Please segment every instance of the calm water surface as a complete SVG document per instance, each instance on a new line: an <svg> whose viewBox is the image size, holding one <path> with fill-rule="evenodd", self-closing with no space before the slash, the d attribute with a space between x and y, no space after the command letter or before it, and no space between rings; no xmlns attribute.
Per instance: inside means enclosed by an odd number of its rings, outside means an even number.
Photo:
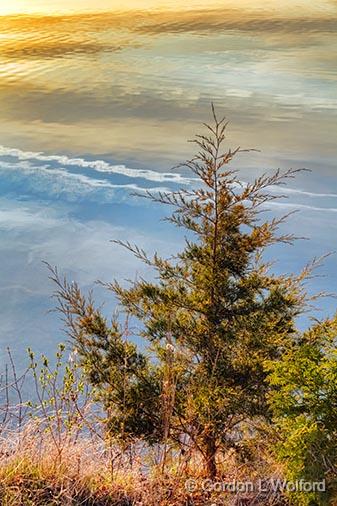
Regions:
<svg viewBox="0 0 337 506"><path fill-rule="evenodd" d="M164 252L170 248L179 247L180 236L158 224L158 211L131 198L130 191L135 188L174 187L191 181L166 174L173 164L191 155L192 146L186 142L209 116L211 102L231 120L229 139L230 144L261 149L261 153L242 156L236 163L245 178L270 168L307 167L313 171L291 182L288 201L281 209L297 207L301 212L289 224L295 231L312 238L311 242L280 254L284 267L294 270L313 255L336 249L337 176L336 172L337 70L337 3L302 1L259 2L194 2L186 9L178 2L135 1L124 4L108 0L100 2L100 11L95 11L94 1L68 1L36 2L3 2L0 8L0 123L0 258L2 269L0 342L3 348L9 343L20 352L28 343L44 349L62 339L54 317L44 315L52 303L47 297L51 290L40 260L47 260L79 279L85 288L99 277L128 276L141 268L110 245L109 240L116 237L128 238ZM334 289L336 282L334 260L329 260L326 268L329 275L324 287Z"/></svg>
<svg viewBox="0 0 337 506"><path fill-rule="evenodd" d="M135 12L94 12L52 15L1 16L0 45L1 99L0 128L2 144L32 150L108 156L113 159L132 160L136 166L149 164L160 170L173 160L187 156L185 140L191 136L199 122L208 118L210 101L214 102L232 121L232 141L262 148L266 162L294 160L328 172L332 170L336 153L335 146L337 99L336 86L336 46L337 2L321 2L314 8L311 1L292 3L270 3L267 11L257 2L242 2L247 7L230 7L230 3L220 2L212 9L174 10L174 2L169 10L148 10ZM95 2L73 2L73 8L87 8ZM114 2L104 2L100 8L107 8Z"/></svg>

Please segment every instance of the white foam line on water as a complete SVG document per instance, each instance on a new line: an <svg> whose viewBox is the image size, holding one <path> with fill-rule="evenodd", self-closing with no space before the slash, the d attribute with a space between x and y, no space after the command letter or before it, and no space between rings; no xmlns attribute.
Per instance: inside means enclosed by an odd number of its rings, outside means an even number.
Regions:
<svg viewBox="0 0 337 506"><path fill-rule="evenodd" d="M135 184L114 184L102 179L97 179L89 177L83 174L72 173L63 168L56 169L47 165L36 166L28 161L14 162L8 162L0 161L0 170L17 171L28 174L42 174L56 179L72 181L79 184L77 185L98 189L98 188L111 189L123 189L138 192L144 192L148 190ZM171 192L167 187L153 187L149 189L152 192Z"/></svg>
<svg viewBox="0 0 337 506"><path fill-rule="evenodd" d="M281 195L282 194L286 195L287 194L291 194L295 195L306 196L316 198L337 198L337 194L333 193L317 193L303 190L297 189L281 186L272 186L269 188L271 192L272 191Z"/></svg>
<svg viewBox="0 0 337 506"><path fill-rule="evenodd" d="M64 166L75 166L94 170L98 172L102 172L112 174L118 174L134 178L140 178L155 182L167 182L185 184L189 184L196 179L194 178L187 178L177 173L173 174L167 173L163 173L150 170L135 169L131 169L123 165L112 165L103 160L88 161L82 158L71 158L65 155L47 155L42 152L35 152L23 151L19 149L6 147L0 145L0 156L5 156L18 158L20 160L34 160L44 162L55 162Z"/></svg>
<svg viewBox="0 0 337 506"><path fill-rule="evenodd" d="M333 213L337 212L337 208L327 207L326 208L302 204L293 203L277 202L273 201L275 202L270 202L266 203L264 207L270 207L268 206L283 208L287 208L295 210L305 209L305 210L321 212L329 212Z"/></svg>
<svg viewBox="0 0 337 506"><path fill-rule="evenodd" d="M321 198L337 198L337 193L317 193L299 189L291 188L287 186L281 185L270 185L268 188L269 192L274 193L280 196L297 195L306 197ZM244 181L240 181L240 185L247 188L248 183ZM239 185L235 186L239 188Z"/></svg>
<svg viewBox="0 0 337 506"><path fill-rule="evenodd" d="M150 170L136 169L131 169L123 165L112 165L103 160L88 161L83 158L72 158L65 155L47 155L42 152L35 152L25 151L15 148L11 148L0 145L0 157L6 156L16 158L21 161L28 161L28 160L44 162L55 162L62 166L62 170L66 171L65 167L76 167L95 170L93 171L109 174L117 174L126 176L132 178L140 178L149 181L160 183L174 183L188 185L198 180L194 177L189 178L185 177L178 173L164 173ZM269 191L282 195L296 195L315 198L337 198L337 193L317 193L304 190L291 188L283 186L271 186ZM125 185L124 187L142 191L141 187L129 185ZM171 191L165 188L150 188L154 191ZM87 180L97 181L88 177ZM123 187L123 185L116 185L116 187ZM111 183L106 182L107 186Z"/></svg>

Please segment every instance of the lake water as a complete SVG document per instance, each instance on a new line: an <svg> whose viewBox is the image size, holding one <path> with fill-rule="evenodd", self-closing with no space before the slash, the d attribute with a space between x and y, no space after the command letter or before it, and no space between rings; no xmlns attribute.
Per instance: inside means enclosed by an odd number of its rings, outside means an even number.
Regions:
<svg viewBox="0 0 337 506"><path fill-rule="evenodd" d="M134 189L169 188L192 184L187 173L170 172L170 166L192 155L192 145L186 143L209 117L211 101L230 121L228 141L232 146L259 148L262 152L243 155L235 162L244 179L273 168L306 167L312 170L290 183L287 202L275 208L277 212L296 208L300 211L289 223L290 230L310 238L310 242L300 242L290 249L277 251L281 269L296 270L313 256L337 249L337 174L336 169L337 93L337 4L335 0L326 2L292 1L193 2L186 8L179 2L138 1L122 2L105 0L98 3L100 11L92 0L54 0L49 2L11 0L0 5L0 186L1 352L9 344L21 361L23 350L30 344L39 351L51 352L64 337L55 315L46 312L54 305L49 296L53 290L41 260L50 262L87 289L98 279L133 278L145 269L109 241L116 238L129 239L150 250L169 254L181 246L181 235L159 221L162 211L129 195ZM327 277L316 282L317 287L333 291L336 287L336 260L332 255L323 269ZM334 310L335 302L328 300L321 304L325 312ZM113 306L113 301L107 301L107 313Z"/></svg>

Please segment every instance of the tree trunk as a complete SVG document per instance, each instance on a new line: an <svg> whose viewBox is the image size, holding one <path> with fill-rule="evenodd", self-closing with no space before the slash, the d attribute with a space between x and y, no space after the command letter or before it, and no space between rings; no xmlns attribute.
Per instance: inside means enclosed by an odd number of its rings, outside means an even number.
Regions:
<svg viewBox="0 0 337 506"><path fill-rule="evenodd" d="M217 474L216 455L216 443L214 437L211 435L207 435L205 439L204 449L205 465L207 473L208 478L212 479L212 480L216 478Z"/></svg>

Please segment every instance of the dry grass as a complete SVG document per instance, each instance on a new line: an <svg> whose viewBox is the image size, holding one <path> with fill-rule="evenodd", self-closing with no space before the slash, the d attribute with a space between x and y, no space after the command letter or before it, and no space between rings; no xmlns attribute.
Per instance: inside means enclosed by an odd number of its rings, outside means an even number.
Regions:
<svg viewBox="0 0 337 506"><path fill-rule="evenodd" d="M61 439L61 451L47 431L41 429L41 425L36 420L29 423L21 430L8 431L1 442L0 461L0 505L5 506L50 506L54 505L77 506L154 506L249 505L286 504L282 498L271 493L264 494L252 493L212 493L202 490L203 476L201 463L197 455L188 456L188 460L177 456L168 459L166 469L163 474L156 452L146 451L144 447L138 445L120 454L116 448L108 448L101 439L94 434L81 435L64 432ZM240 463L235 455L231 454L226 457L221 464L222 480L228 482L255 481L266 476L276 475L280 471L271 467L272 463L261 457L253 463ZM187 479L194 479L197 484L196 491L189 493L185 487Z"/></svg>
<svg viewBox="0 0 337 506"><path fill-rule="evenodd" d="M35 365L35 357L31 354L31 367L21 376L17 375L14 362L9 351L9 366L0 378L0 506L203 506L285 505L285 499L271 491L261 494L256 490L250 493L203 490L202 485L205 479L203 461L200 455L191 449L179 452L166 445L152 449L140 442L122 448L115 444L109 443L104 422L90 392L81 386L82 376L75 362L68 361L69 370L64 374L62 367L62 349L60 348L57 364L53 370L43 358L42 365ZM251 441L250 447L240 453L233 452L218 456L219 482L231 483L248 481L258 483L259 479L279 478L283 471L272 461L263 442ZM28 402L22 392L28 374L32 376L37 403ZM193 480L195 490L187 490L188 480Z"/></svg>

